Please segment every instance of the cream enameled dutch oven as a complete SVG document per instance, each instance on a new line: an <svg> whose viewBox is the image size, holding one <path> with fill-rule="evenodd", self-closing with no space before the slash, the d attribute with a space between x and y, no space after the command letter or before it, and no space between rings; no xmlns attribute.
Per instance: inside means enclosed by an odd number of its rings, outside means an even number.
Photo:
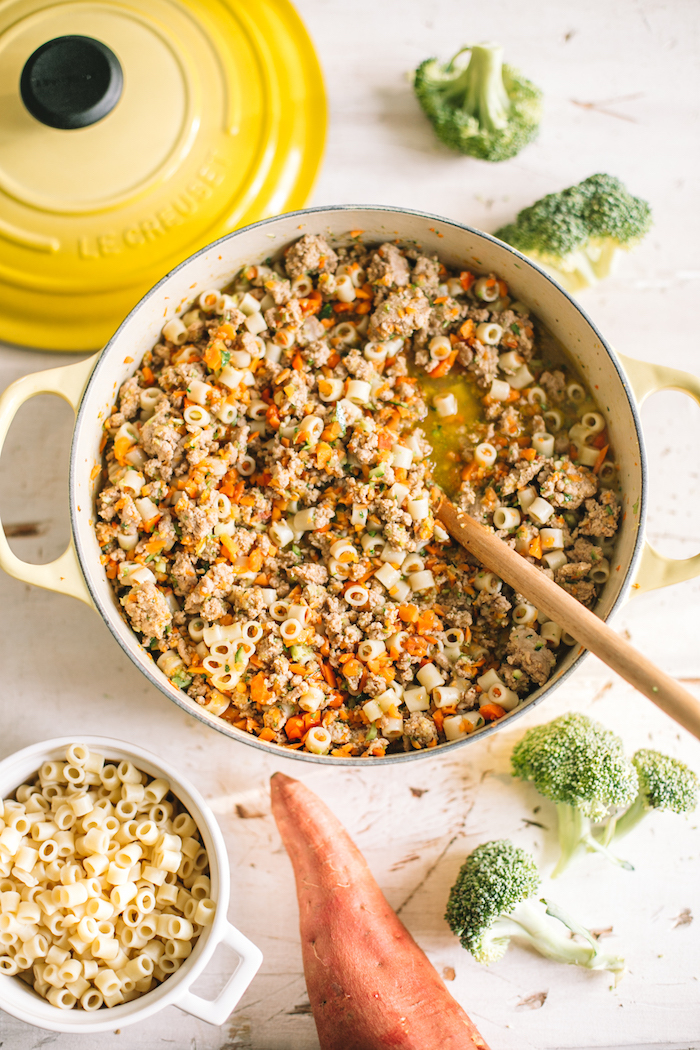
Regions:
<svg viewBox="0 0 700 1050"><path fill-rule="evenodd" d="M700 403L700 380L691 374L622 357L613 351L579 305L542 270L509 246L480 231L431 215L393 208L344 206L303 210L243 228L202 249L163 278L131 312L101 353L81 363L26 376L9 387L0 399L0 445L19 406L34 395L50 392L65 398L78 414L72 444L69 491L73 542L56 562L41 566L23 562L12 553L0 529L0 567L21 580L71 595L95 607L122 648L153 684L188 712L230 737L278 754L277 746L260 740L207 713L163 675L124 621L100 561L100 552L94 532L94 500L103 420L110 414L118 389L134 371L143 354L158 341L163 324L204 289L225 286L241 265L261 260L281 250L304 233L321 233L338 243L348 242L350 231L362 230L362 239L370 244L387 239L420 244L425 252L437 252L447 265L500 274L517 299L524 301L562 343L592 391L605 418L619 465L623 504L616 557L597 611L605 619L621 605L632 587L643 592L700 575L700 555L679 562L662 557L645 542L646 467L638 404L653 391L670 388L683 390ZM576 645L563 657L550 680L531 697L526 705L499 723L485 727L461 741L440 745L440 752L470 743L492 732L540 700L566 679L586 653ZM296 750L284 754L309 762L360 764L362 759L319 756ZM411 751L371 761L386 764L436 755L434 750Z"/></svg>
<svg viewBox="0 0 700 1050"><path fill-rule="evenodd" d="M0 1009L27 1023L53 1031L81 1034L111 1031L144 1020L171 1004L211 1024L222 1025L251 982L262 962L261 951L227 920L230 889L230 871L225 842L213 814L198 791L171 766L138 746L107 738L91 736L80 741L112 761L131 761L140 770L155 778L164 777L170 782L171 789L195 821L208 855L212 898L216 904L215 920L202 931L191 954L180 968L152 991L121 1005L92 1012L77 1009L61 1010L42 998L18 976L0 976ZM9 797L47 761L62 760L74 737L53 739L32 745L0 761L0 799ZM221 992L212 1000L202 998L189 990L209 964L216 949L222 943L231 948L239 958Z"/></svg>

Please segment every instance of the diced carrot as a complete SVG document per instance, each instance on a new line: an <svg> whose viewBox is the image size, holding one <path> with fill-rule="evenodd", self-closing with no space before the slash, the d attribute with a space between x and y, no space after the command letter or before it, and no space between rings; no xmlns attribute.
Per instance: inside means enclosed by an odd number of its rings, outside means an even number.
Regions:
<svg viewBox="0 0 700 1050"><path fill-rule="evenodd" d="M418 618L419 614L418 608L412 604L400 606L398 611L400 619L405 623L415 623Z"/></svg>
<svg viewBox="0 0 700 1050"><path fill-rule="evenodd" d="M474 336L474 321L469 317L460 327L459 334L462 340L467 340Z"/></svg>
<svg viewBox="0 0 700 1050"><path fill-rule="evenodd" d="M231 536L223 535L220 538L221 544L223 549L230 559L232 562L237 558L238 554L237 546Z"/></svg>
<svg viewBox="0 0 700 1050"><path fill-rule="evenodd" d="M147 366L142 367L142 376L144 380L149 386L155 384L155 377L153 371Z"/></svg>
<svg viewBox="0 0 700 1050"><path fill-rule="evenodd" d="M287 721L284 727L286 735L289 740L300 740L306 730L303 717L299 716L291 716Z"/></svg>
<svg viewBox="0 0 700 1050"><path fill-rule="evenodd" d="M417 617L415 629L419 635L426 635L442 630L442 624L438 618L432 610L426 610Z"/></svg>
<svg viewBox="0 0 700 1050"><path fill-rule="evenodd" d="M474 274L468 271L464 271L460 273L459 281L466 292L472 285L476 279Z"/></svg>
<svg viewBox="0 0 700 1050"><path fill-rule="evenodd" d="M316 463L317 469L322 470L332 458L333 452L329 444L322 440L316 447Z"/></svg>
<svg viewBox="0 0 700 1050"><path fill-rule="evenodd" d="M276 733L271 729L265 726L258 735L258 739L266 741L274 741L276 738Z"/></svg>
<svg viewBox="0 0 700 1050"><path fill-rule="evenodd" d="M432 716L435 723L439 731L442 731L443 727L444 716L441 710L439 709L432 712Z"/></svg>
<svg viewBox="0 0 700 1050"><path fill-rule="evenodd" d="M521 449L520 453L520 457L528 461L533 461L537 453L533 447Z"/></svg>
<svg viewBox="0 0 700 1050"><path fill-rule="evenodd" d="M222 362L222 345L218 340L214 340L206 349L204 355L205 364L213 371L217 371L221 368Z"/></svg>
<svg viewBox="0 0 700 1050"><path fill-rule="evenodd" d="M299 303L303 316L308 316L313 315L319 312L322 306L322 298L315 298L307 297L299 300Z"/></svg>
<svg viewBox="0 0 700 1050"><path fill-rule="evenodd" d="M343 429L337 421L333 421L329 426L325 427L321 435L321 439L327 442L336 440L340 435Z"/></svg>
<svg viewBox="0 0 700 1050"><path fill-rule="evenodd" d="M296 663L292 663L290 662L288 666L290 671L294 674L300 675L304 677L308 676L309 670L305 665Z"/></svg>
<svg viewBox="0 0 700 1050"><path fill-rule="evenodd" d="M249 571L254 572L259 572L263 565L264 557L262 550L258 548L251 552L248 557L248 561Z"/></svg>
<svg viewBox="0 0 700 1050"><path fill-rule="evenodd" d="M364 669L363 665L356 659L351 659L344 663L343 668L343 673L346 678L355 677L363 673Z"/></svg>
<svg viewBox="0 0 700 1050"><path fill-rule="evenodd" d="M333 310L335 314L350 313L354 313L357 309L355 302L350 302L348 303L340 301L335 301L333 304Z"/></svg>
<svg viewBox="0 0 700 1050"><path fill-rule="evenodd" d="M609 441L606 429L604 429L591 440L591 444L595 447L599 449L606 445L610 446L609 445Z"/></svg>
<svg viewBox="0 0 700 1050"><path fill-rule="evenodd" d="M501 706L495 703L490 703L480 707L480 713L485 720L490 721L503 717L506 712Z"/></svg>
<svg viewBox="0 0 700 1050"><path fill-rule="evenodd" d="M231 323L225 322L219 326L215 334L215 338L220 339L228 339L233 340L236 335L236 330Z"/></svg>
<svg viewBox="0 0 700 1050"><path fill-rule="evenodd" d="M433 378L438 378L446 376L449 372L457 357L457 351L453 350L447 357L436 365L428 374Z"/></svg>
<svg viewBox="0 0 700 1050"><path fill-rule="evenodd" d="M539 533L530 543L528 549L528 554L532 557L538 559L542 558L542 545Z"/></svg>
<svg viewBox="0 0 700 1050"><path fill-rule="evenodd" d="M337 686L337 680L332 667L327 661L320 661L323 676L328 685L334 688Z"/></svg>
<svg viewBox="0 0 700 1050"><path fill-rule="evenodd" d="M354 653L350 652L339 654L338 659L339 663L342 665L354 658Z"/></svg>
<svg viewBox="0 0 700 1050"><path fill-rule="evenodd" d="M115 458L120 465L125 466L127 465L126 456L134 443L126 436L122 435L115 438L113 449Z"/></svg>
<svg viewBox="0 0 700 1050"><path fill-rule="evenodd" d="M109 579L115 579L118 571L118 564L110 559L107 565L106 574Z"/></svg>
<svg viewBox="0 0 700 1050"><path fill-rule="evenodd" d="M403 647L405 651L414 656L421 656L425 654L427 650L428 644L424 637L417 635L412 635L403 641Z"/></svg>
<svg viewBox="0 0 700 1050"><path fill-rule="evenodd" d="M593 467L593 473L598 474L606 458L609 449L609 445L605 445L600 451Z"/></svg>
<svg viewBox="0 0 700 1050"><path fill-rule="evenodd" d="M339 353L335 352L329 356L327 363L330 368L336 367L340 361L340 357Z"/></svg>
<svg viewBox="0 0 700 1050"><path fill-rule="evenodd" d="M292 366L294 370L298 371L302 371L304 367L303 359L299 353L296 353L293 358L292 362Z"/></svg>
<svg viewBox="0 0 700 1050"><path fill-rule="evenodd" d="M266 423L274 430L279 430L280 422L279 412L277 407L273 402L268 408L266 414Z"/></svg>

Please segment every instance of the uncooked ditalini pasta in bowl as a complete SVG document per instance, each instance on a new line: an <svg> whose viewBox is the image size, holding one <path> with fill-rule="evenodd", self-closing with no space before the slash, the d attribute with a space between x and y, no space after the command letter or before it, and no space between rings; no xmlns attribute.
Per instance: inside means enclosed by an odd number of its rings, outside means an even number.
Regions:
<svg viewBox="0 0 700 1050"><path fill-rule="evenodd" d="M225 845L216 821L196 789L169 767L139 747L104 738L92 737L81 740L57 739L29 747L0 762L0 1009L36 1026L63 1032L101 1032L142 1020L171 1004L214 1024L222 1024L251 981L263 958L259 950L228 922L229 871ZM210 1002L189 991L223 941L239 955L239 962L219 996Z"/></svg>

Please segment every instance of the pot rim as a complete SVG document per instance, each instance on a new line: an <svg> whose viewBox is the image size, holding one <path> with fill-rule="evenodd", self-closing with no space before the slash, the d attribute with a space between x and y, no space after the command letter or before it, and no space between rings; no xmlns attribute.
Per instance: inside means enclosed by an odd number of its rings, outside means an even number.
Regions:
<svg viewBox="0 0 700 1050"><path fill-rule="evenodd" d="M143 1021L169 1006L177 1005L207 966L220 942L219 931L228 924L227 914L230 895L230 865L223 835L214 814L196 786L169 763L147 749L117 738L88 734L80 737L80 742L109 755L121 755L135 762L145 761L168 779L172 791L185 804L180 794L188 795L197 808L199 818L196 822L199 830L210 838L218 871L215 917L199 947L199 939L191 955L178 970L165 981L138 999L110 1008L105 1017L102 1010L87 1014L83 1011L77 1011L82 1021L71 1022L71 1010L62 1011L55 1007L56 1019L52 1022L35 1016L14 1002L12 992L3 996L0 1007L8 1013L26 1023L53 1031L71 1034L92 1034ZM37 771L51 752L60 751L77 740L77 734L43 740L20 749L0 759L0 780L11 767L21 765L31 758ZM15 791L21 781L8 790ZM52 1006L45 1000L41 999L41 1004ZM5 793L0 786L0 798Z"/></svg>
<svg viewBox="0 0 700 1050"><path fill-rule="evenodd" d="M640 458L641 487L634 549L617 595L606 617L611 617L626 600L643 547L647 505L647 459L639 412L631 386L613 349L590 317L573 296L560 286L546 270L511 246L490 234L468 225L436 214L420 210L382 205L345 204L312 207L261 220L235 230L199 249L172 269L139 300L116 330L101 352L88 380L77 411L71 446L69 477L69 505L72 535L82 574L94 605L113 637L132 662L136 662L114 627L93 587L85 566L87 560L77 525L77 502L74 496L77 449L76 436L83 412L86 396L98 374L105 366L109 353L124 328L145 304L173 275L196 259L241 234L289 219L322 216L327 213L358 212L386 213L397 216L408 215L443 224L490 242L511 254L546 281L573 306L598 340L612 362L625 393L633 419ZM176 693L167 690L150 668L139 663L138 667L155 687L188 714L232 739L252 746L265 753L314 763L348 766L366 765L368 760L361 757L337 757L296 750L291 752L237 729L225 722L216 725L209 716L194 710ZM492 723L463 739L442 744L436 747L372 758L370 766L386 766L430 756L434 757L486 738L539 704L546 694L560 686L590 653L583 648L569 668L539 689L531 700L504 720Z"/></svg>

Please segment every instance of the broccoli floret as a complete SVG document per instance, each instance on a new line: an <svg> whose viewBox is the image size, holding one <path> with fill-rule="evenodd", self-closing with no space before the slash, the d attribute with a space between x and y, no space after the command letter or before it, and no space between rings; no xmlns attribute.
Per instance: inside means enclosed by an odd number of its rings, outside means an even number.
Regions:
<svg viewBox="0 0 700 1050"><path fill-rule="evenodd" d="M596 174L558 193L550 194L519 212L515 222L498 230L495 235L537 262L569 291L574 292L593 285L610 273L622 250L628 251L644 237L651 225L651 210L647 202L630 194L618 178L604 174Z"/></svg>
<svg viewBox="0 0 700 1050"><path fill-rule="evenodd" d="M450 892L445 918L453 932L458 936L463 947L481 963L487 965L499 960L505 953L512 937L523 940L541 954L556 961L578 965L591 969L603 969L619 975L624 971L624 960L601 951L592 934L568 916L556 905L544 899L539 902L546 905L545 912L534 899L540 885L540 877L534 858L507 839L483 844L473 851L462 866L456 881ZM546 915L551 915L588 943L581 943L564 934L555 924L547 920Z"/></svg>
<svg viewBox="0 0 700 1050"><path fill-rule="evenodd" d="M613 815L607 822L600 837L604 845L627 834L652 810L670 810L676 813L689 813L695 810L698 800L698 777L686 764L679 760L650 749L641 749L634 754L632 761L638 775L639 791L632 805L619 816Z"/></svg>
<svg viewBox="0 0 700 1050"><path fill-rule="evenodd" d="M415 72L414 88L420 104L433 125L437 135L448 147L483 160L502 161L514 156L536 136L541 118L541 91L516 70L502 62L502 48L494 44L481 44L462 48L446 65L433 58L423 61ZM471 53L467 64L458 61L466 52Z"/></svg>
<svg viewBox="0 0 700 1050"><path fill-rule="evenodd" d="M638 779L635 767L624 755L621 740L599 723L582 714L576 713L561 716L546 724L530 729L512 751L511 764L514 775L533 782L540 794L554 802L557 807L560 857L552 877L560 875L579 852L593 850L605 853L609 859L630 870L632 865L613 856L591 833L591 821L602 821L613 808L626 806L632 802L638 790Z"/></svg>

